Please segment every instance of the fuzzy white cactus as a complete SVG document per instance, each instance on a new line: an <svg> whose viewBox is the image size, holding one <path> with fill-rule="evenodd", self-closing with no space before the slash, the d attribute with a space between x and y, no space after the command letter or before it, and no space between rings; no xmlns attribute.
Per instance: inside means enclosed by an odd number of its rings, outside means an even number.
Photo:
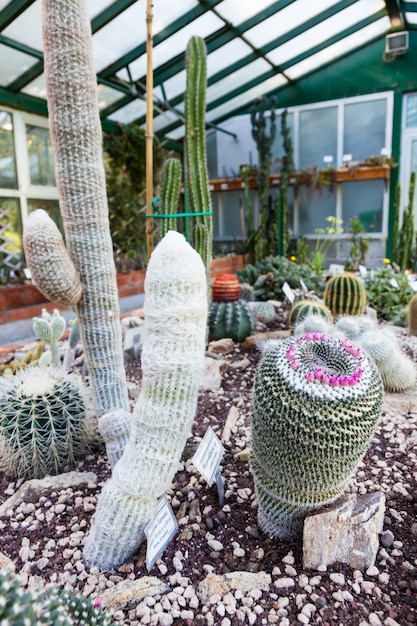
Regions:
<svg viewBox="0 0 417 626"><path fill-rule="evenodd" d="M175 473L195 415L198 391L204 360L207 313L207 297L205 269L200 257L178 232L169 231L153 252L148 266L145 284L145 321L146 335L141 357L143 374L142 388L133 414L130 437L122 457L114 467L112 477L105 486L100 496L92 529L86 540L84 558L88 564L108 568L119 565L135 551L142 541L145 527L155 511L158 499L168 487Z"/></svg>

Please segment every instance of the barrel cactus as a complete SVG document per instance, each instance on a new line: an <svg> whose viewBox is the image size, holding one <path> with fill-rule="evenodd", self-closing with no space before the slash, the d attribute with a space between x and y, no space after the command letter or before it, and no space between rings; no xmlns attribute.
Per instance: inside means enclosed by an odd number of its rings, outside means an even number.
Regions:
<svg viewBox="0 0 417 626"><path fill-rule="evenodd" d="M212 286L212 300L216 302L230 302L239 300L240 294L240 284L236 276L232 274L224 273L226 274L221 274L214 279Z"/></svg>
<svg viewBox="0 0 417 626"><path fill-rule="evenodd" d="M34 366L18 372L7 380L0 393L0 469L11 475L27 478L40 478L48 474L56 474L74 461L87 447L88 435L85 393L81 383L76 376L67 374L62 368Z"/></svg>
<svg viewBox="0 0 417 626"><path fill-rule="evenodd" d="M254 332L256 325L256 320L253 312L248 303L241 300L233 302L212 302L210 305L208 320L209 334L209 340L216 340L224 338L230 338L237 342L242 341Z"/></svg>
<svg viewBox="0 0 417 626"><path fill-rule="evenodd" d="M38 592L26 590L18 577L14 577L9 570L0 570L0 621L1 625L25 626L34 625L61 626L118 626L111 620L110 616L102 611L94 600L71 590L64 590L58 587L51 587L47 590Z"/></svg>
<svg viewBox="0 0 417 626"><path fill-rule="evenodd" d="M354 274L350 273L345 273L336 275L329 279L324 292L324 303L330 310L333 316L344 315L360 315L365 312L367 299L366 296L366 290L362 279Z"/></svg>
<svg viewBox="0 0 417 626"><path fill-rule="evenodd" d="M377 326L377 320L368 315L344 315L339 317L338 317L335 323L336 328L345 335L348 339L357 340L363 333L376 330Z"/></svg>
<svg viewBox="0 0 417 626"><path fill-rule="evenodd" d="M412 296L409 302L408 311L408 327L409 335L413 336L417 336L417 293Z"/></svg>
<svg viewBox="0 0 417 626"><path fill-rule="evenodd" d="M295 302L292 307L289 316L289 322L292 327L303 320L307 315L321 315L326 321L332 322L332 315L329 309L322 302L306 299L304 300L300 300Z"/></svg>
<svg viewBox="0 0 417 626"><path fill-rule="evenodd" d="M366 353L346 339L332 337L317 331L280 342L272 341L266 344L262 360L255 379L251 427L252 441L251 466L258 503L258 521L261 529L268 534L283 539L295 538L301 533L305 514L339 497L345 488L350 477L365 453L380 415L383 393L382 383L376 366Z"/></svg>

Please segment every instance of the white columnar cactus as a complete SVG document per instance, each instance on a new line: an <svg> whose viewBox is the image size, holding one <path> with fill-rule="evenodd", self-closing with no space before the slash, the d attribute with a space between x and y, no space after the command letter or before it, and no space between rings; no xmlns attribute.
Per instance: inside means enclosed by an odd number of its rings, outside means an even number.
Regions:
<svg viewBox="0 0 417 626"><path fill-rule="evenodd" d="M97 97L96 76L92 57L91 28L85 0L43 0L43 30L45 70L51 138L55 153L56 175L68 254L49 218L42 212L36 211L28 222L25 251L38 287L49 297L54 296L51 282L56 286L58 271L64 270L66 284L77 286L66 304L76 304L86 362L99 421L99 429L105 441L110 464L114 464L121 455L129 433L130 412L122 349L122 335L116 278L108 216L105 177L102 153L102 134Z"/></svg>
<svg viewBox="0 0 417 626"><path fill-rule="evenodd" d="M145 527L154 513L158 499L168 487L174 476L195 415L199 383L204 363L207 310L207 292L204 266L200 256L179 233L170 230L153 252L147 269L144 306L146 335L141 357L143 376L142 388L133 414L130 437L122 456L113 469L112 478L105 486L99 498L93 525L84 547L84 558L88 564L108 568L119 565L135 551L142 541Z"/></svg>

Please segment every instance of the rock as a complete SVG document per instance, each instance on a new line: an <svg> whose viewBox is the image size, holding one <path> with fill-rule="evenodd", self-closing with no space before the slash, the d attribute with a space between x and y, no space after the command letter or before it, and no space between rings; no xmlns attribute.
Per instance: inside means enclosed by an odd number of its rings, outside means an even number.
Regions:
<svg viewBox="0 0 417 626"><path fill-rule="evenodd" d="M384 395L382 407L382 413L388 413L406 415L413 412L415 410L416 394L416 384L408 389L404 390L399 393L389 392L385 392Z"/></svg>
<svg viewBox="0 0 417 626"><path fill-rule="evenodd" d="M253 573L242 571L237 571L222 575L218 575L210 573L199 585L197 594L201 602L206 603L210 597L216 594L222 597L232 590L239 591L244 594L254 589L258 589L262 591L268 591L271 583L271 576L265 572Z"/></svg>
<svg viewBox="0 0 417 626"><path fill-rule="evenodd" d="M143 320L139 320L141 324L129 327L124 330L123 346L124 354L124 358L126 363L139 360L146 332Z"/></svg>
<svg viewBox="0 0 417 626"><path fill-rule="evenodd" d="M205 356L205 364L204 371L201 378L200 383L200 389L208 390L216 390L221 387L222 377L223 373L228 366L227 362L223 360L216 359Z"/></svg>
<svg viewBox="0 0 417 626"><path fill-rule="evenodd" d="M251 448L247 447L234 455L235 460L239 462L245 462L249 461Z"/></svg>
<svg viewBox="0 0 417 626"><path fill-rule="evenodd" d="M385 508L385 495L379 492L359 496L349 495L341 496L338 500L307 515L304 525L303 542L303 568L308 569L317 569L321 565L331 565L336 562L346 563L355 569L365 571L375 563L379 544L379 535L382 531Z"/></svg>
<svg viewBox="0 0 417 626"><path fill-rule="evenodd" d="M87 483L96 486L97 482L97 477L95 473L91 472L82 472L72 471L55 476L47 476L41 479L32 479L27 481L9 498L4 503L0 505L0 517L6 515L10 510L14 510L19 504L31 502L37 503L42 495L46 495L54 491L60 491L69 488L76 488Z"/></svg>
<svg viewBox="0 0 417 626"><path fill-rule="evenodd" d="M246 338L244 342L244 346L255 347L261 347L263 343L272 339L285 339L291 336L291 330L279 330L275 331L269 331L261 333L257 333Z"/></svg>
<svg viewBox="0 0 417 626"><path fill-rule="evenodd" d="M229 368L239 371L243 371L249 367L251 363L249 359L245 358L231 364Z"/></svg>
<svg viewBox="0 0 417 626"><path fill-rule="evenodd" d="M236 424L239 418L239 412L235 406L232 406L229 411L221 437L221 443L227 443L230 441L232 430Z"/></svg>
<svg viewBox="0 0 417 626"><path fill-rule="evenodd" d="M12 571L13 572L15 572L15 563L8 557L4 554L5 553L0 552L0 568L1 570L8 569Z"/></svg>
<svg viewBox="0 0 417 626"><path fill-rule="evenodd" d="M234 343L232 339L228 338L224 338L219 340L213 341L208 344L208 351L217 354L224 354L222 355L228 354L233 351L234 347Z"/></svg>
<svg viewBox="0 0 417 626"><path fill-rule="evenodd" d="M387 530L383 531L381 535L381 544L386 548L388 548L392 546L395 538L391 530Z"/></svg>
<svg viewBox="0 0 417 626"><path fill-rule="evenodd" d="M103 607L109 609L118 609L132 602L138 603L147 597L165 594L171 591L171 588L156 577L146 576L135 580L125 580L116 584L115 586L108 588L102 593L101 598Z"/></svg>

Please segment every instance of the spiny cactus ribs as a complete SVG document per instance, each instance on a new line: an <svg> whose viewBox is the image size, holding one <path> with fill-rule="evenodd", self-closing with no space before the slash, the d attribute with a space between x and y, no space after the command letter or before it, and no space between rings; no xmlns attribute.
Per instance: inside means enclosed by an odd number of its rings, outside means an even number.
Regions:
<svg viewBox="0 0 417 626"><path fill-rule="evenodd" d="M252 442L251 465L258 502L258 518L261 529L272 536L289 539L300 534L306 512L337 498L343 491L349 478L365 452L379 417L383 394L381 380L376 367L368 356L348 340L335 337L316 331L281 342L271 342L267 345L255 380L252 422Z"/></svg>
<svg viewBox="0 0 417 626"><path fill-rule="evenodd" d="M241 300L233 302L211 302L208 317L209 340L216 340L224 338L230 338L237 342L242 341L254 332L256 325L256 320L253 312L248 303Z"/></svg>
<svg viewBox="0 0 417 626"><path fill-rule="evenodd" d="M366 291L362 279L354 274L347 273L333 276L327 283L324 293L324 303L330 310L333 316L342 315L360 315L364 313L366 308Z"/></svg>
<svg viewBox="0 0 417 626"><path fill-rule="evenodd" d="M218 275L213 282L212 289L212 299L216 302L230 302L239 300L240 292L240 284L237 278L232 274L226 273Z"/></svg>

